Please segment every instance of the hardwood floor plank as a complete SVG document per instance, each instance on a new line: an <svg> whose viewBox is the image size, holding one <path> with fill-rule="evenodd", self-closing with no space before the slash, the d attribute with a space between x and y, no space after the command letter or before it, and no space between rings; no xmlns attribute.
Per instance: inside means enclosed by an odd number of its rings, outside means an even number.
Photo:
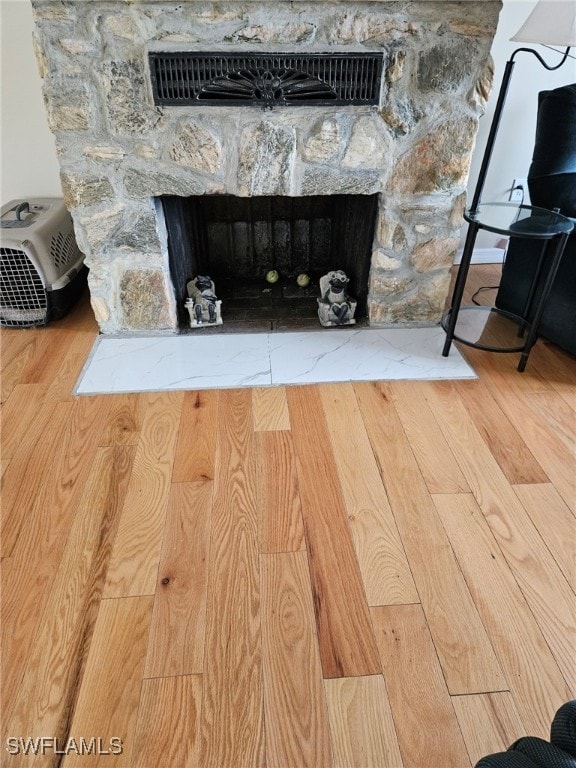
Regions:
<svg viewBox="0 0 576 768"><path fill-rule="evenodd" d="M152 597L145 596L128 598L101 600L99 611L72 722L70 734L98 735L107 745L114 736L122 740L122 756L114 759L114 765L120 768L129 768L132 764L132 752L134 748L137 717L146 647L147 636L152 610ZM87 766L110 765L110 755L81 755L69 754L62 762L62 767Z"/></svg>
<svg viewBox="0 0 576 768"><path fill-rule="evenodd" d="M498 541L471 495L434 496L434 501L497 653L506 677L506 687L510 689L527 732L543 738L547 734L554 712L561 703L571 698L571 693L525 598L499 547Z"/></svg>
<svg viewBox="0 0 576 768"><path fill-rule="evenodd" d="M48 471L43 474L40 486L36 486L36 497L32 511L25 521L17 544L14 551L31 552L40 531L47 531L47 540L67 535L78 502L89 474L97 449L97 441L109 410L109 403L105 398L83 397L71 402L57 404L39 440L51 440L54 450L46 459ZM54 430L55 424L59 429L57 434Z"/></svg>
<svg viewBox="0 0 576 768"><path fill-rule="evenodd" d="M68 737L72 717L96 620L108 562L133 459L133 448L99 448L68 538L52 587L43 605L42 618L23 671L7 732L15 734L49 734L64 742ZM30 701L35 701L35 707L30 707Z"/></svg>
<svg viewBox="0 0 576 768"><path fill-rule="evenodd" d="M262 578L262 618L264 689L266 734L266 768L284 768L288 766L319 768L332 766L329 731L319 652L315 630L315 623L307 556L305 552L262 555L260 559Z"/></svg>
<svg viewBox="0 0 576 768"><path fill-rule="evenodd" d="M207 620L203 698L201 720L202 745L201 765L214 767L229 766L256 768L265 764L261 628L261 606L253 426L250 390L221 391L214 485L214 497L208 587Z"/></svg>
<svg viewBox="0 0 576 768"><path fill-rule="evenodd" d="M108 396L111 402L110 413L99 441L100 446L125 445L134 445L138 443L142 426L143 418L146 407L146 396L141 394L118 394Z"/></svg>
<svg viewBox="0 0 576 768"><path fill-rule="evenodd" d="M576 457L576 413L558 393L528 393L525 399L533 411L549 425L551 432L562 441L572 456ZM576 459L573 466L576 473ZM574 392L576 399L576 385L575 383Z"/></svg>
<svg viewBox="0 0 576 768"><path fill-rule="evenodd" d="M351 384L322 385L320 392L329 432L337 471L341 484L354 544L365 589L368 605L404 604L418 602L419 598L390 505Z"/></svg>
<svg viewBox="0 0 576 768"><path fill-rule="evenodd" d="M155 589L173 465L183 393L179 392L151 394L148 399L129 486L108 572L104 597L116 597L153 594Z"/></svg>
<svg viewBox="0 0 576 768"><path fill-rule="evenodd" d="M9 459L2 458L1 460L0 458L0 480L2 480L4 476L5 472L9 465L11 460Z"/></svg>
<svg viewBox="0 0 576 768"><path fill-rule="evenodd" d="M9 648L7 639L9 606L6 589L9 584L14 584L16 579L14 557L2 557L0 561L0 617L0 627L2 635L0 645L0 701L1 705L0 736L3 739L10 735L7 731L8 720L11 713L18 686L23 674L27 654L28 646L22 658L12 661L18 646ZM11 675L8 680L8 671Z"/></svg>
<svg viewBox="0 0 576 768"><path fill-rule="evenodd" d="M189 484L181 483L172 485L169 503L158 575L145 670L145 677L161 677L202 673L204 660L204 642L206 615L207 570L212 500L212 482Z"/></svg>
<svg viewBox="0 0 576 768"><path fill-rule="evenodd" d="M34 429L35 422L39 422L38 416L46 391L46 386L39 384L20 384L15 386L10 395L2 406L1 419L1 454L3 459L8 459L13 457L29 430Z"/></svg>
<svg viewBox="0 0 576 768"><path fill-rule="evenodd" d="M494 652L432 501L393 404L389 389L384 385L363 383L354 386L375 454L379 462L382 476L409 560L414 577L450 694L499 690L503 688L503 676Z"/></svg>
<svg viewBox="0 0 576 768"><path fill-rule="evenodd" d="M473 493L501 548L510 568L514 573L548 643L570 687L576 689L576 671L573 659L574 644L576 637L576 614L573 594L558 566L471 420L450 382L432 382L429 392L431 401L442 416L438 423L445 435L457 449L458 456Z"/></svg>
<svg viewBox="0 0 576 768"><path fill-rule="evenodd" d="M86 290L77 303L62 322L68 322L70 326L74 331L74 336L70 346L71 351L76 352L83 352L86 358L93 348L98 336L99 330L90 302L89 290Z"/></svg>
<svg viewBox="0 0 576 768"><path fill-rule="evenodd" d="M0 328L0 339L2 372L7 373L9 368L17 361L22 371L30 367L30 361L36 356L39 360L46 354L45 349L51 345L53 338L66 337L68 350L88 352L94 342L98 330L94 316L89 303L88 291L86 291L77 304L65 317L59 320L50 322L48 326ZM84 340L79 342L82 335Z"/></svg>
<svg viewBox="0 0 576 768"><path fill-rule="evenodd" d="M199 741L199 724L202 688L202 678L199 674L164 678L147 679L143 680L132 761L133 768L157 768L162 765L171 768L191 768L198 765Z"/></svg>
<svg viewBox="0 0 576 768"><path fill-rule="evenodd" d="M496 401L515 427L536 459L572 511L576 511L576 477L574 457L559 437L551 430L547 421L537 414L530 405L526 393L530 391L530 380L523 380L524 373L517 377L506 376L500 367L491 366L485 381Z"/></svg>
<svg viewBox="0 0 576 768"><path fill-rule="evenodd" d="M252 390L252 400L254 419L254 431L290 431L290 420L285 387L259 387Z"/></svg>
<svg viewBox="0 0 576 768"><path fill-rule="evenodd" d="M513 486L516 494L574 592L576 592L576 537L575 530L576 522L572 513L565 504L552 484L542 484L541 485Z"/></svg>
<svg viewBox="0 0 576 768"><path fill-rule="evenodd" d="M185 392L182 408L172 481L176 483L183 482L201 482L214 479L214 469L216 438L218 414L218 399L219 395L217 391Z"/></svg>
<svg viewBox="0 0 576 768"><path fill-rule="evenodd" d="M334 757L334 765L343 768L402 768L403 764L384 679L380 674L368 677L346 678L326 680L325 685L332 738L332 746Z"/></svg>
<svg viewBox="0 0 576 768"><path fill-rule="evenodd" d="M487 355L485 351L475 349L462 345L461 349L476 371L481 371L483 383L488 384L493 377L497 378L508 386L523 393L547 392L552 390L552 384L535 369L529 362L525 371L519 377L517 369L519 357L515 354L492 353Z"/></svg>
<svg viewBox="0 0 576 768"><path fill-rule="evenodd" d="M37 353L37 349L41 346L41 330L35 329L16 329L10 330L2 329L2 356L1 360L2 366L2 374L0 378L0 402L5 403L15 386L23 382L23 375Z"/></svg>
<svg viewBox="0 0 576 768"><path fill-rule="evenodd" d="M54 325L50 330L50 345L42 344L38 346L36 352L22 372L21 383L51 383L57 376L60 369L63 364L74 336L74 331L64 321Z"/></svg>
<svg viewBox="0 0 576 768"><path fill-rule="evenodd" d="M31 346L36 347L38 342L46 338L45 328L41 327L10 327L0 326L0 356L2 368L2 372L19 358L23 356L28 359L29 355L26 350Z"/></svg>
<svg viewBox="0 0 576 768"><path fill-rule="evenodd" d="M330 442L318 389L311 387L293 387L287 390L303 514L323 672L324 677L348 677L375 674L381 670L362 583L355 554Z"/></svg>
<svg viewBox="0 0 576 768"><path fill-rule="evenodd" d="M42 604L57 571L64 547L96 454L98 436L108 408L106 400L98 398L83 398L71 403L61 403L56 406L52 437L53 452L48 455L47 470L42 476L42 482L21 523L20 532L11 554L14 561L10 580L3 585L2 621L4 636L2 651L2 677L6 696L12 696L22 674L23 666L41 616L37 606ZM6 473L11 470L15 457Z"/></svg>
<svg viewBox="0 0 576 768"><path fill-rule="evenodd" d="M562 396L564 400L572 409L576 411L576 357L551 343L541 339L530 354L530 364L545 378L549 381L551 387Z"/></svg>
<svg viewBox="0 0 576 768"><path fill-rule="evenodd" d="M88 350L84 351L74 351L72 347L65 355L58 370L55 374L49 386L47 385L46 399L61 402L67 400L72 400L75 396L73 393L74 388L80 376L85 363Z"/></svg>
<svg viewBox="0 0 576 768"><path fill-rule="evenodd" d="M424 395L426 384L421 382L390 382L390 390L397 413L410 445L430 493L452 493L467 492L469 488L448 444L437 428L436 422Z"/></svg>
<svg viewBox="0 0 576 768"><path fill-rule="evenodd" d="M418 605L377 607L371 610L377 641L404 768L420 768L424 765L431 768L463 768L470 765L468 756L422 608Z"/></svg>
<svg viewBox="0 0 576 768"><path fill-rule="evenodd" d="M481 758L493 753L506 751L513 742L527 734L515 706L514 699L511 693L507 691L474 695L454 696L452 701L471 761L475 765Z"/></svg>
<svg viewBox="0 0 576 768"><path fill-rule="evenodd" d="M29 429L25 432L19 432L17 445L13 451L11 466L7 471L4 480L2 498L2 514L0 544L0 552L3 557L12 554L21 529L44 484L44 477L48 475L52 469L61 445L60 441L74 410L74 406L70 404L62 404L56 409L51 405L44 404L37 419L30 422Z"/></svg>
<svg viewBox="0 0 576 768"><path fill-rule="evenodd" d="M495 402L489 390L480 382L470 382L460 381L455 383L455 389L458 393L478 431L482 436L509 483L545 483L549 481L547 476L526 445L515 428Z"/></svg>
<svg viewBox="0 0 576 768"><path fill-rule="evenodd" d="M257 496L260 515L260 552L267 553L296 551L304 549L304 532L293 445L290 432L277 431L262 431L255 434L256 464L258 468L257 477Z"/></svg>

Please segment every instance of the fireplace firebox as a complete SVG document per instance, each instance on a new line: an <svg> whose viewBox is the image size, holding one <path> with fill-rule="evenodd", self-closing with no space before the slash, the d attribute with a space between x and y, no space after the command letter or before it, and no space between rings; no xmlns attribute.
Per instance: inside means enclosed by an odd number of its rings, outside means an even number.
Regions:
<svg viewBox="0 0 576 768"><path fill-rule="evenodd" d="M272 329L277 325L317 323L318 279L329 270L342 268L350 279L349 293L358 300L356 318L366 317L369 269L379 195L342 195L291 197L285 196L258 196L246 198L229 195L187 197L165 196L160 198L167 233L170 271L176 296L179 327L183 329L189 325L189 315L184 305L187 282L199 274L209 274L215 282L219 299L223 300L223 316L226 323L267 322ZM266 282L266 274L273 270L279 273L279 281L273 284ZM303 273L312 279L308 286L299 286L295 280Z"/></svg>

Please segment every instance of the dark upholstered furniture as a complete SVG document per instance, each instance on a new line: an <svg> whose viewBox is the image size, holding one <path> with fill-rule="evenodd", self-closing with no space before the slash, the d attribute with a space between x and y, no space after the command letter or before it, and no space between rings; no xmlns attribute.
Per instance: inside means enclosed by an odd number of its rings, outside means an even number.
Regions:
<svg viewBox="0 0 576 768"><path fill-rule="evenodd" d="M558 208L563 215L576 219L576 82L553 90L540 93L534 153L528 176L531 204L552 210ZM576 355L576 229L568 240L553 287L549 296L539 330L539 334ZM510 240L496 302L496 307L524 316L530 287L539 265L541 247L539 243L515 237ZM545 259L537 286L542 286L548 267Z"/></svg>
<svg viewBox="0 0 576 768"><path fill-rule="evenodd" d="M525 737L521 738L511 745L507 751L487 756L477 762L475 768L576 768L576 701L570 701L563 705L556 713L551 726L550 742L534 737Z"/></svg>

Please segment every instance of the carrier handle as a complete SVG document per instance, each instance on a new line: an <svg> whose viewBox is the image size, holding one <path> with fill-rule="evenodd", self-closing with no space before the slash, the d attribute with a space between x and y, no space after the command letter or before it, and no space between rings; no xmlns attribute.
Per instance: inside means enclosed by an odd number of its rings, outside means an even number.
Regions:
<svg viewBox="0 0 576 768"><path fill-rule="evenodd" d="M16 220L20 221L22 220L21 215L22 212L27 211L25 212L30 212L30 207L28 202L23 202L19 204L15 210Z"/></svg>

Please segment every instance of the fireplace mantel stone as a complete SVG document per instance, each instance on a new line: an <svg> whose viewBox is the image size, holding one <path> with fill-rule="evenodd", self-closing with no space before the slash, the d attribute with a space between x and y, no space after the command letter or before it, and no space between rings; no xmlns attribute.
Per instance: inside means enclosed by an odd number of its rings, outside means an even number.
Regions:
<svg viewBox="0 0 576 768"><path fill-rule="evenodd" d="M351 2L311 0L245 0L237 3L152 0L32 0L36 22L35 42L49 122L56 139L65 202L72 212L79 245L86 255L92 303L102 332L177 330L175 300L169 272L166 236L153 199L161 195L284 195L379 194L379 208L369 281L369 319L372 324L431 324L439 321L448 287L449 271L458 240L472 149L493 76L489 52L501 5L500 0L448 2L434 0ZM148 69L149 50L295 52L382 51L384 63L380 103L373 107L279 107L266 111L254 106L155 107Z"/></svg>

